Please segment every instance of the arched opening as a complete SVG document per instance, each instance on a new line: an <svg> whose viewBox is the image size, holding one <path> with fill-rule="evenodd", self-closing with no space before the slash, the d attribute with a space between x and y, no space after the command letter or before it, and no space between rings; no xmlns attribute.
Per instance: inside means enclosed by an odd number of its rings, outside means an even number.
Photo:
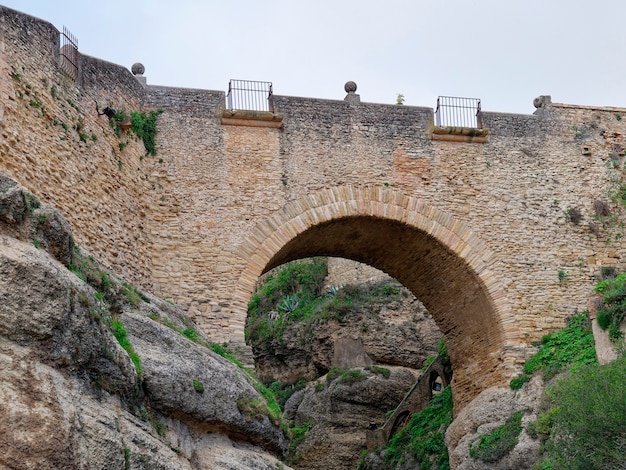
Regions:
<svg viewBox="0 0 626 470"><path fill-rule="evenodd" d="M255 239L241 248L241 256L249 261L237 287L243 305L250 299L258 275L289 261L315 256L329 256L351 259L377 268L387 273L408 288L427 308L445 337L454 371L453 390L456 410L461 408L485 388L506 382L507 376L503 357L507 345L517 334L503 291L494 275L495 255L464 225L438 210L392 190L356 190L352 188L344 195L345 201L338 201L338 191L323 193L290 204L279 214L259 226Z"/></svg>
<svg viewBox="0 0 626 470"><path fill-rule="evenodd" d="M410 418L410 413L408 410L399 414L393 424L389 433L389 437L394 435L403 427L407 424Z"/></svg>

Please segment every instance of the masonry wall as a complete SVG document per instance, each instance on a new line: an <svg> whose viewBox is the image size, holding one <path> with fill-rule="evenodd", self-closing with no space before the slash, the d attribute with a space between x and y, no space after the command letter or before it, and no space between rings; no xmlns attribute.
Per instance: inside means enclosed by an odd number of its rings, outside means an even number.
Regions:
<svg viewBox="0 0 626 470"><path fill-rule="evenodd" d="M59 68L59 32L51 24L0 6L0 170L14 178L44 201L57 207L73 226L76 242L117 273L145 288L151 288L151 245L147 228L152 204L157 198L150 178L156 161L144 157L144 144L125 131L117 138L106 116L97 116L96 100L101 109L109 105L128 112L142 109L144 90L135 77L123 67L80 54L77 81L68 78Z"/></svg>
<svg viewBox="0 0 626 470"><path fill-rule="evenodd" d="M242 337L241 307L231 300L246 261L236 255L237 247L254 235L257 224L277 213L288 201L296 201L317 190L347 185L388 187L418 198L468 225L498 256L497 272L527 344L562 324L568 315L587 307L596 273L603 264L624 267L621 219L596 216L597 201L604 201L615 215L623 210L616 195L621 188L626 110L554 104L544 99L534 116L484 112L483 120L490 133L486 143L432 141L433 110L429 108L275 96L275 109L283 118L281 128L224 125L221 118L225 100L222 91L179 89L142 85L126 68L81 54L79 78L74 84L58 68L59 33L52 25L1 7L0 54L0 171L6 172L47 202L59 208L74 227L76 239L112 269L144 288L181 304L217 342ZM143 143L127 133L117 138L105 117L96 115L94 102L128 110L164 110L158 120L157 157L144 157ZM581 211L581 220L574 224L566 215L574 209ZM88 137L82 141L76 126Z"/></svg>

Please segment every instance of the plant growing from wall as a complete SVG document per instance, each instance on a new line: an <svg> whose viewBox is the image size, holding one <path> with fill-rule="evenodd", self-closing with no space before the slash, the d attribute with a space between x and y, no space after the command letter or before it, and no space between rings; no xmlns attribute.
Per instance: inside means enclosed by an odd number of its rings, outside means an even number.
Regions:
<svg viewBox="0 0 626 470"><path fill-rule="evenodd" d="M156 125L157 118L163 111L160 109L156 111L151 111L147 114L144 112L131 112L130 116L131 124L131 130L143 141L147 154L154 156L156 155L156 147L155 138L157 130Z"/></svg>
<svg viewBox="0 0 626 470"><path fill-rule="evenodd" d="M596 284L595 291L602 294L602 306L598 309L597 316L598 325L604 330L608 329L609 337L612 341L617 341L623 338L623 334L619 327L624 319L626 311L626 273L622 273L613 278L606 279Z"/></svg>

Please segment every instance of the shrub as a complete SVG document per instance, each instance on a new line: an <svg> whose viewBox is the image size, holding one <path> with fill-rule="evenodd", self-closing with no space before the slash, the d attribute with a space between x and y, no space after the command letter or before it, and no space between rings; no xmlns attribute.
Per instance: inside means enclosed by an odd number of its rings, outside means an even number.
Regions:
<svg viewBox="0 0 626 470"><path fill-rule="evenodd" d="M364 368L376 374L381 375L387 380L390 376L390 370L386 368L374 365L370 366L368 366Z"/></svg>
<svg viewBox="0 0 626 470"><path fill-rule="evenodd" d="M265 402L257 398L252 397L248 396L243 396L236 401L238 410L245 416L246 420L251 421L259 419L269 415L269 410Z"/></svg>
<svg viewBox="0 0 626 470"><path fill-rule="evenodd" d="M625 461L626 435L624 425L626 421L626 400L624 396L624 385L626 381L626 358L621 358L603 366L589 365L572 372L548 389L551 405L544 427L548 430L550 438L545 444L545 458L556 469L580 470L609 469L623 468Z"/></svg>
<svg viewBox="0 0 626 470"><path fill-rule="evenodd" d="M283 410L286 402L295 392L303 389L306 387L307 381L301 378L296 384L283 387L280 382L276 381L271 384L268 388L273 394L277 401L280 406L280 409Z"/></svg>
<svg viewBox="0 0 626 470"><path fill-rule="evenodd" d="M474 442L470 447L470 456L475 459L479 459L488 463L496 462L510 452L518 444L518 437L522 429L521 420L524 413L522 411L518 411L508 418L506 422L492 431L491 433L480 435L478 441Z"/></svg>
<svg viewBox="0 0 626 470"><path fill-rule="evenodd" d="M184 330L183 329L182 335L194 342L199 342L200 338L198 333L193 327L189 327Z"/></svg>
<svg viewBox="0 0 626 470"><path fill-rule="evenodd" d="M329 383L336 379L336 378L341 376L345 371L345 369L333 367L328 372L326 376L326 382Z"/></svg>
<svg viewBox="0 0 626 470"><path fill-rule="evenodd" d="M526 374L521 375L521 376L511 379L510 383L510 387L512 390L516 390L521 389L524 384L530 380L531 376L530 376Z"/></svg>
<svg viewBox="0 0 626 470"><path fill-rule="evenodd" d="M287 434L291 442L289 447L288 454L290 461L296 460L296 456L295 453L296 449L304 440L308 431L313 427L313 422L310 420L305 422L299 427L290 427Z"/></svg>
<svg viewBox="0 0 626 470"><path fill-rule="evenodd" d="M570 364L582 365L596 363L594 341L588 313L586 311L570 318L567 323L567 327L554 333L544 336L541 341L538 352L526 362L523 369L525 374L530 375L539 370L544 370L544 378L549 378Z"/></svg>

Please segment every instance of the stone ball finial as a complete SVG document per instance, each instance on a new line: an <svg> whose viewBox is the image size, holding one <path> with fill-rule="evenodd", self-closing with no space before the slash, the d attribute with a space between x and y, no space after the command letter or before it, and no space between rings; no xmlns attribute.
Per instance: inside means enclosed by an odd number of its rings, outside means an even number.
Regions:
<svg viewBox="0 0 626 470"><path fill-rule="evenodd" d="M537 109L542 108L544 108L550 105L551 105L551 96L549 95L542 95L538 97L537 97L533 100L533 104Z"/></svg>
<svg viewBox="0 0 626 470"><path fill-rule="evenodd" d="M349 81L345 83L344 88L347 93L352 93L356 92L357 88L357 84L353 81Z"/></svg>
<svg viewBox="0 0 626 470"><path fill-rule="evenodd" d="M131 72L136 76L138 75L140 76L144 74L145 70L145 68L143 64L139 63L134 63L131 68Z"/></svg>

